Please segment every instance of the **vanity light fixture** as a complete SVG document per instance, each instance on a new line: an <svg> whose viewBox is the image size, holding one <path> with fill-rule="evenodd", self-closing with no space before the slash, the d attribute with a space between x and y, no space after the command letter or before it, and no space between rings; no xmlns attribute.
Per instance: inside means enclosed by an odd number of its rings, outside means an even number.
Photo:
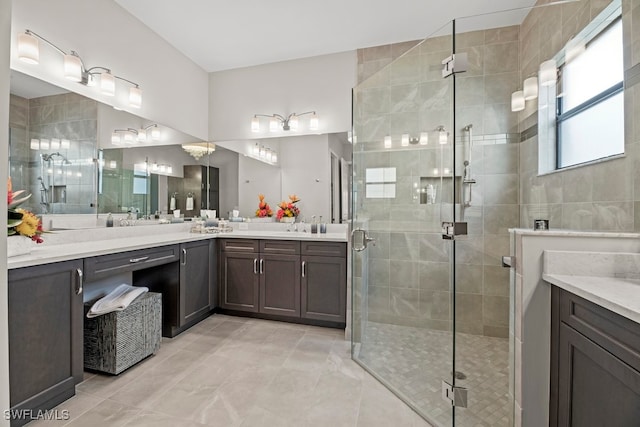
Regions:
<svg viewBox="0 0 640 427"><path fill-rule="evenodd" d="M122 145L123 141L129 144L133 143L138 137L139 132L135 129L131 128L125 129L115 129L112 133L111 137L111 141L113 145Z"/></svg>
<svg viewBox="0 0 640 427"><path fill-rule="evenodd" d="M311 115L309 122L309 130L316 131L319 129L319 118L315 111L308 111L303 113L292 113L287 116L280 115L275 113L270 115L260 114L255 114L251 121L251 131L255 133L260 132L260 117L269 118L269 128L270 132L275 132L279 130L288 131L290 130L297 131L299 127L299 117L306 115Z"/></svg>
<svg viewBox="0 0 640 427"><path fill-rule="evenodd" d="M17 39L18 47L17 45L18 58L22 61L34 65L39 64L39 40L44 42L58 52L63 56L63 74L65 78L89 86L94 86L96 76L99 75L100 79L100 92L107 96L114 96L116 88L115 81L117 79L128 83L132 85L129 89L129 105L133 108L141 108L142 100L142 91L137 83L119 76L113 74L109 68L99 66L87 68L79 55L76 51L71 50L69 54L48 40L33 31L27 29L24 33L19 33Z"/></svg>
<svg viewBox="0 0 640 427"><path fill-rule="evenodd" d="M438 140L440 145L444 145L448 143L448 133L445 128L444 126L440 125L436 130L438 133Z"/></svg>
<svg viewBox="0 0 640 427"><path fill-rule="evenodd" d="M557 73L556 60L552 59L541 63L539 70L539 77L541 86L551 86L555 84L557 80Z"/></svg>
<svg viewBox="0 0 640 427"><path fill-rule="evenodd" d="M525 99L523 91L520 90L513 93L512 92L511 101L511 108L512 112L516 112L524 110L525 106Z"/></svg>
<svg viewBox="0 0 640 427"><path fill-rule="evenodd" d="M538 96L538 80L536 76L528 78L524 80L523 87L523 95L525 101L536 99Z"/></svg>
<svg viewBox="0 0 640 427"><path fill-rule="evenodd" d="M259 144L261 143L256 142L248 151L247 156L265 163L272 165L276 164L278 160L277 152L269 147Z"/></svg>
<svg viewBox="0 0 640 427"><path fill-rule="evenodd" d="M391 148L392 146L392 140L391 136L388 135L384 137L384 148Z"/></svg>
<svg viewBox="0 0 640 427"><path fill-rule="evenodd" d="M209 155L215 151L215 145L211 143L207 142L201 143L195 142L193 143L183 144L182 147L185 151L197 160L198 160L205 155Z"/></svg>
<svg viewBox="0 0 640 427"><path fill-rule="evenodd" d="M402 134L401 139L401 146L405 147L409 146L409 134Z"/></svg>

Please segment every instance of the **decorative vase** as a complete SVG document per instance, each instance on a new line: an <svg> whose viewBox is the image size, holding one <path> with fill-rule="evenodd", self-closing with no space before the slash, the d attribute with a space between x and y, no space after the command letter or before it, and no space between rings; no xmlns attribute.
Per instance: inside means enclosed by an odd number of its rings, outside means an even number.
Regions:
<svg viewBox="0 0 640 427"><path fill-rule="evenodd" d="M296 219L295 217L282 217L280 220L280 222L285 223L294 223Z"/></svg>
<svg viewBox="0 0 640 427"><path fill-rule="evenodd" d="M29 238L22 236L9 236L7 239L7 257L11 257L30 254L33 246L33 241Z"/></svg>

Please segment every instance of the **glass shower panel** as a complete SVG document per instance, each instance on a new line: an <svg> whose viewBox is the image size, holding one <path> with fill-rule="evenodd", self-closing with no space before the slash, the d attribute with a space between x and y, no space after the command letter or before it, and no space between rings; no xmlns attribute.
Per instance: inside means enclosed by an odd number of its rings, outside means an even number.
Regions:
<svg viewBox="0 0 640 427"><path fill-rule="evenodd" d="M453 153L453 80L442 77L443 60L451 55L453 38L451 23L372 74L353 90L353 230L362 229L373 241L369 242L359 233L360 251L353 251L353 293L352 348L353 358L433 425L451 425L453 412L450 404L441 397L442 381L453 382L453 322L451 272L452 243L441 238L441 223L454 219L455 196ZM361 70L368 72L383 61L366 61L369 53L365 51L362 56Z"/></svg>

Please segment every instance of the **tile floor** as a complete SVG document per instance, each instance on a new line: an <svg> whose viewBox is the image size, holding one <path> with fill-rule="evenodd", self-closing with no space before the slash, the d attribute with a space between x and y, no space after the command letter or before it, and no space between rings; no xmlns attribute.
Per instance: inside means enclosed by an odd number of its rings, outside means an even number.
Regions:
<svg viewBox="0 0 640 427"><path fill-rule="evenodd" d="M452 337L450 332L372 322L368 322L362 334L363 338L356 351L356 358L385 381L429 419L440 425L451 425L452 414L451 407L441 398L441 379L451 378L452 366ZM511 425L512 401L509 397L509 344L507 339L458 333L456 345L456 371L463 373L466 378L456 380L456 384L469 389L468 408L456 409L455 419L458 427L506 427Z"/></svg>
<svg viewBox="0 0 640 427"><path fill-rule="evenodd" d="M151 426L155 427L236 426L260 426L281 427L326 426L407 427L430 426L426 422L354 362L350 359L350 345L339 330L244 318L214 315L173 339L164 339L158 353L116 377L86 373L84 381L77 386L77 395L56 408L69 410L69 421L34 421L28 427L53 426L86 427Z"/></svg>

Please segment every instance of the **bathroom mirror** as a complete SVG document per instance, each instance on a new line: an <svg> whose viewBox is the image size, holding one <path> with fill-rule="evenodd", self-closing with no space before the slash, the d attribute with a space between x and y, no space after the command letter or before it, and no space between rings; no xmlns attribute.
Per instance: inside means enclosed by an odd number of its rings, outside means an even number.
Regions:
<svg viewBox="0 0 640 427"><path fill-rule="evenodd" d="M9 141L9 169L14 188L28 190L32 195L26 207L38 214L92 214L112 212L132 212L141 217L160 211L167 212L169 200L167 181L169 177L183 179L183 165L201 165L207 169L214 146L171 128L133 115L12 70ZM184 149L189 143L205 153L194 151L190 154ZM209 206L207 199L204 204L198 200L198 206Z"/></svg>

